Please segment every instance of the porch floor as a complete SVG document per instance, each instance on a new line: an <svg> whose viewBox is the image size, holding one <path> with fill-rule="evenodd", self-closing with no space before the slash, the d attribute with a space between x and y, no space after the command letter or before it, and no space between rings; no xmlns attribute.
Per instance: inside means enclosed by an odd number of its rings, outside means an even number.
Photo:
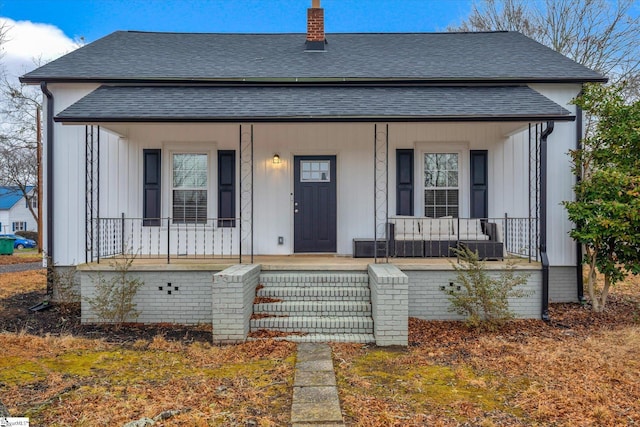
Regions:
<svg viewBox="0 0 640 427"><path fill-rule="evenodd" d="M295 254L297 255L254 255L252 264L261 264L263 271L366 271L368 265L376 262L375 258L355 258L347 256L317 254L309 255ZM149 258L137 257L132 264L132 269L155 271L169 270L178 271L183 270L220 271L239 263L237 258L216 259L212 258L186 258L172 257L169 264L165 258ZM389 258L389 263L395 265L402 270L448 270L453 269L452 264L456 262L456 258ZM100 263L94 262L77 266L81 270L101 270L108 269L118 257L100 259ZM523 258L508 258L515 264L517 269L530 270L537 270L541 269L541 263ZM487 261L487 267L491 269L501 268L507 265L508 260L502 261ZM251 263L251 256L243 256L242 261L246 264ZM377 263L386 263L387 258L378 258Z"/></svg>

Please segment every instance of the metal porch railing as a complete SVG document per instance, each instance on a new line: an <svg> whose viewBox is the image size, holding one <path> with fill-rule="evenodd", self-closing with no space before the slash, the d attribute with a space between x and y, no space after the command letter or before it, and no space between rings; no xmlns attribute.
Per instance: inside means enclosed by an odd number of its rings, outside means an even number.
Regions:
<svg viewBox="0 0 640 427"><path fill-rule="evenodd" d="M100 218L94 219L94 228L95 242L92 251L92 259L98 262L104 258L127 254L146 259L166 259L167 264L176 259L228 259L232 260L240 258L240 243L239 218L208 218L204 221L197 223L177 223L171 218L128 218L124 216L117 218Z"/></svg>

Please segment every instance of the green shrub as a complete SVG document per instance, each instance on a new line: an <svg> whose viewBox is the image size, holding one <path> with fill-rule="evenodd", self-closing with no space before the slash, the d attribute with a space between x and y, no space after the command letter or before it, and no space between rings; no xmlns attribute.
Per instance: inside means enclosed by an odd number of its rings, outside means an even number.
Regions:
<svg viewBox="0 0 640 427"><path fill-rule="evenodd" d="M514 317L514 313L510 312L508 299L528 296L527 292L514 288L526 284L529 274L516 274L513 262L508 262L504 270L500 272L497 278L492 277L486 270L486 263L479 259L478 254L465 247L462 248L453 250L458 258L459 263L452 263L456 273L455 286L444 290L449 296L451 306L448 310L466 316L466 322L470 327L491 330L495 330Z"/></svg>

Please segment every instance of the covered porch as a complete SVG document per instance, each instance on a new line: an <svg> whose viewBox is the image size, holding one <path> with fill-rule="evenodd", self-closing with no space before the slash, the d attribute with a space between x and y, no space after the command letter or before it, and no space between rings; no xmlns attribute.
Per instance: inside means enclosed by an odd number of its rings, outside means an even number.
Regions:
<svg viewBox="0 0 640 427"><path fill-rule="evenodd" d="M540 261L541 210L546 208L542 182L546 177L546 159L541 145L556 119L566 121L575 118L566 110L527 86L485 87L272 87L231 88L199 87L101 87L57 115L57 122L85 126L85 262L89 263L127 252L142 258L165 260L167 265L180 259L232 259L239 263L253 262L253 256L322 253L379 259L414 257L447 257L460 243L476 248L489 248L486 258L497 259L514 256ZM178 160L201 164L197 183L176 165ZM169 99L180 94L185 103L179 112L172 111ZM330 198L319 200L322 188L306 189L323 183L325 175ZM312 215L304 197L316 198ZM309 233L316 239L310 246L301 243ZM114 144L123 153L112 155ZM326 210L333 216L324 222ZM177 179L191 183L182 186Z"/></svg>

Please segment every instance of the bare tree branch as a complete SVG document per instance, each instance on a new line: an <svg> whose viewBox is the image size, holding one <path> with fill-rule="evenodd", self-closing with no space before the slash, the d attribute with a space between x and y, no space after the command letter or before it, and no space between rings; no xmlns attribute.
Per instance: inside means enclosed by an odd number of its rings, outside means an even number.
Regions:
<svg viewBox="0 0 640 427"><path fill-rule="evenodd" d="M5 69L0 63L0 116L3 120L0 124L0 185L16 188L28 202L27 205L34 219L38 222L38 213L33 208L32 199L37 195L38 177L37 151L38 147L37 122L37 110L41 108L41 95L36 88L23 85L9 78ZM0 27L0 60L3 43L7 41L8 26L5 24ZM33 186L34 192L28 191Z"/></svg>
<svg viewBox="0 0 640 427"><path fill-rule="evenodd" d="M626 81L627 96L638 96L640 80L640 18L629 15L636 0L480 0L472 6L472 11L466 20L456 27L450 27L449 31L497 31L502 30L517 31L608 77L613 85Z"/></svg>

